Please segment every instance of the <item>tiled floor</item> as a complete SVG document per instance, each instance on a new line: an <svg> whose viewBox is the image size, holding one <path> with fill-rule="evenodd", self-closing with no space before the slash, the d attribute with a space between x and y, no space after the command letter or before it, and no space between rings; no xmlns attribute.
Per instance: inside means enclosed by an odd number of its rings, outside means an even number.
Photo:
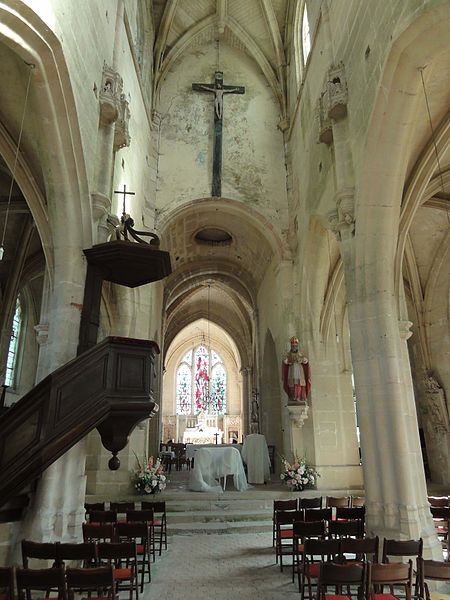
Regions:
<svg viewBox="0 0 450 600"><path fill-rule="evenodd" d="M205 534L172 536L169 541L169 548L152 566L152 583L145 586L144 599L156 598L163 600L244 600L252 598L252 600L298 600L299 596L296 585L291 582L291 571L288 567L281 573L279 567L275 565L275 558L271 542L271 533L237 534Z"/></svg>

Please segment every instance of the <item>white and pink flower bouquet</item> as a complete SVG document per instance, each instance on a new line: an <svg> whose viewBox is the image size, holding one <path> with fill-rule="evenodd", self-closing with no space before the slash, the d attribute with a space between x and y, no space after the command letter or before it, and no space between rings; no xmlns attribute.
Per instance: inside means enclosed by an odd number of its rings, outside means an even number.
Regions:
<svg viewBox="0 0 450 600"><path fill-rule="evenodd" d="M143 494L155 494L160 492L166 488L167 483L167 479L164 473L164 468L159 458L155 460L153 456L151 456L141 462L136 455L137 468L133 474L133 480L134 486L138 493Z"/></svg>
<svg viewBox="0 0 450 600"><path fill-rule="evenodd" d="M317 484L317 479L320 475L312 466L307 463L305 457L301 458L296 457L292 464L282 457L283 472L279 476L285 484L293 491L301 491L307 488L313 487Z"/></svg>

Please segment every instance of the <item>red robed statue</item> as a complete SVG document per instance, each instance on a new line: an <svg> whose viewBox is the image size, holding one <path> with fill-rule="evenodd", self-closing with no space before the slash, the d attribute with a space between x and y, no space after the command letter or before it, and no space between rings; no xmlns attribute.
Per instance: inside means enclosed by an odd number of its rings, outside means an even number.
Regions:
<svg viewBox="0 0 450 600"><path fill-rule="evenodd" d="M289 399L289 402L306 402L311 389L311 384L310 367L308 359L299 350L299 339L295 336L290 339L290 350L285 356L282 363L282 373L283 387Z"/></svg>

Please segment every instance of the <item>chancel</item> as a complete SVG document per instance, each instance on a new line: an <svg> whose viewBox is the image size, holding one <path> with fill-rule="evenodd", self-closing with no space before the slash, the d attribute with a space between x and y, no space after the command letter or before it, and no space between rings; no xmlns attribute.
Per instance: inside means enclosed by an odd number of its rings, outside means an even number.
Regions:
<svg viewBox="0 0 450 600"><path fill-rule="evenodd" d="M39 543L81 542L93 503L108 509L125 502L157 514L141 523L157 523L139 583L145 596L165 598L179 588L187 600L212 593L208 574L223 568L224 598L238 594L277 598L298 590L291 580L291 555L281 557L273 501L290 500L302 511L314 506L357 511L357 533L378 541L380 559L384 540L414 541L415 561L448 558L447 520L450 491L450 80L450 1L280 0L111 0L100 2L1 0L0 15L0 566L19 567L22 539ZM114 529L128 525L122 512ZM216 561L219 551L231 560Z"/></svg>

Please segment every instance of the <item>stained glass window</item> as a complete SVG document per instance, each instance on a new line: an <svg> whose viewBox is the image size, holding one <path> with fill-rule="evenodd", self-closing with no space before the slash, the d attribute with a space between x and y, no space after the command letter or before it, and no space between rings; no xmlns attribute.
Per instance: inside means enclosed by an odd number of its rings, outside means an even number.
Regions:
<svg viewBox="0 0 450 600"><path fill-rule="evenodd" d="M186 364L184 363L179 366L177 373L177 380L176 384L177 388L177 414L186 415L191 413L191 368Z"/></svg>
<svg viewBox="0 0 450 600"><path fill-rule="evenodd" d="M195 401L196 413L202 410L207 411L207 406L209 391L209 354L207 350L203 345L197 348L195 355Z"/></svg>
<svg viewBox="0 0 450 600"><path fill-rule="evenodd" d="M16 371L18 351L19 349L19 341L22 319L22 313L20 299L17 298L14 316L13 318L11 335L7 358L5 381L5 385L12 387L14 387Z"/></svg>
<svg viewBox="0 0 450 600"><path fill-rule="evenodd" d="M179 364L176 377L176 396L177 414L182 415L197 414L200 410L213 415L217 414L222 415L226 413L227 405L227 379L225 367L219 354L213 350L208 349L203 344L191 350L184 355Z"/></svg>

